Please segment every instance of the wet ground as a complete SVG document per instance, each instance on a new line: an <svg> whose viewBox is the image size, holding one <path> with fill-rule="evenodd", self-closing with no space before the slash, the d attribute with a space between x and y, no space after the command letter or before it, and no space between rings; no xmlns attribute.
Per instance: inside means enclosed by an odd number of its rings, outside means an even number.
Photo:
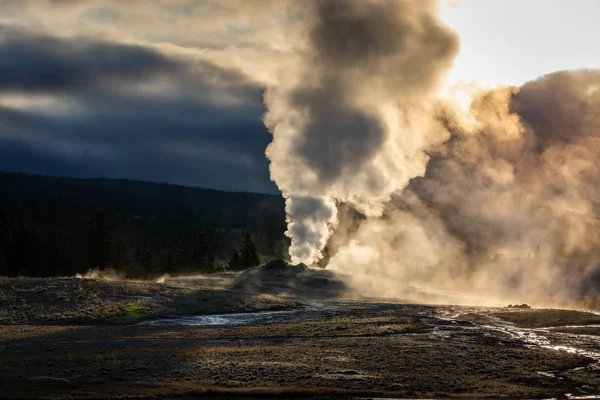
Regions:
<svg viewBox="0 0 600 400"><path fill-rule="evenodd" d="M303 397L440 397L577 398L600 395L600 335L574 333L582 329L599 330L600 318L597 314L546 310L517 310L456 306L436 306L374 302L299 300L304 306L295 310L178 317L146 321L130 326L101 325L91 326L49 326L13 325L0 327L0 388L4 398L136 398L210 395L217 397L237 395Z"/></svg>

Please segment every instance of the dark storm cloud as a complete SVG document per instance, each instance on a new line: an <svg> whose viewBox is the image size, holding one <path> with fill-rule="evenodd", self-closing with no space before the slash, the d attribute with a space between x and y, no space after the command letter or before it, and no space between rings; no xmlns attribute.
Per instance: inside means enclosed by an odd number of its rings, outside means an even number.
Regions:
<svg viewBox="0 0 600 400"><path fill-rule="evenodd" d="M180 157L166 156L159 148L141 149L128 153L128 157L115 160L109 164L103 158L93 157L93 151L83 151L76 157L64 157L37 147L33 147L20 141L0 139L0 169L18 172L59 176L126 178L207 187L214 187L226 190L249 190L261 192L274 192L270 182L261 179L265 166L242 167L225 158L217 161L200 157Z"/></svg>
<svg viewBox="0 0 600 400"><path fill-rule="evenodd" d="M140 46L111 43L93 42L86 40L71 41L52 37L32 34L20 30L8 29L0 29L0 90L51 91L68 91L78 88L89 88L111 83L125 82L132 80L142 80L153 75L181 73L186 67L148 48Z"/></svg>
<svg viewBox="0 0 600 400"><path fill-rule="evenodd" d="M48 108L0 108L0 169L64 175L118 177L162 181L235 190L262 191L276 191L268 178L268 165L263 153L271 137L262 124L262 88L249 82L238 72L222 69L205 61L177 59L149 47L92 41L88 39L62 39L5 29L0 36L0 95L55 96L55 101L68 103L58 111Z"/></svg>

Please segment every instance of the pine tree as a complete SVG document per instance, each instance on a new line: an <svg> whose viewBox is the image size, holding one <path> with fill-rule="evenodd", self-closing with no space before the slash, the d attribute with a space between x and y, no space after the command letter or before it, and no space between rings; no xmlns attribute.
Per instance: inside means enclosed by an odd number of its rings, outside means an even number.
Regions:
<svg viewBox="0 0 600 400"><path fill-rule="evenodd" d="M134 257L134 263L136 264L141 265L143 260L143 256L142 249L138 243L135 248Z"/></svg>
<svg viewBox="0 0 600 400"><path fill-rule="evenodd" d="M120 237L111 247L110 261L112 265L119 268L127 264L128 264L127 249L126 245Z"/></svg>
<svg viewBox="0 0 600 400"><path fill-rule="evenodd" d="M241 255L240 253L242 268L248 268L258 266L260 262L257 252L256 246L250 234L246 233L245 232L242 244Z"/></svg>
<svg viewBox="0 0 600 400"><path fill-rule="evenodd" d="M241 259L239 251L235 250L228 264L229 269L233 271L237 271L237 270L241 269Z"/></svg>
<svg viewBox="0 0 600 400"><path fill-rule="evenodd" d="M141 264L143 268L143 273L146 274L153 272L153 256L151 251L147 249L146 248L143 252Z"/></svg>
<svg viewBox="0 0 600 400"><path fill-rule="evenodd" d="M42 250L41 240L36 230L27 226L19 221L12 233L9 239L8 251L6 256L8 267L8 272L9 276L17 276L21 274L28 276L43 276L45 268L44 261L42 257Z"/></svg>
<svg viewBox="0 0 600 400"><path fill-rule="evenodd" d="M46 243L47 265L47 269L46 274L49 276L55 276L61 268L63 263L63 259L58 242L54 234L50 234L47 238Z"/></svg>
<svg viewBox="0 0 600 400"><path fill-rule="evenodd" d="M185 269L185 268L189 267L192 256L190 248L187 241L180 239L177 248L175 252L174 260L175 268L179 270Z"/></svg>
<svg viewBox="0 0 600 400"><path fill-rule="evenodd" d="M107 266L111 251L111 243L110 228L103 212L96 211L90 219L90 242L89 247L90 267L103 269Z"/></svg>
<svg viewBox="0 0 600 400"><path fill-rule="evenodd" d="M208 247L204 261L204 269L208 272L215 272L215 256L213 250L211 246L208 246Z"/></svg>
<svg viewBox="0 0 600 400"><path fill-rule="evenodd" d="M202 271L206 271L210 269L210 266L207 259L208 254L212 251L209 246L205 232L200 232L196 238L195 245L193 251L193 256L196 266L196 268Z"/></svg>
<svg viewBox="0 0 600 400"><path fill-rule="evenodd" d="M9 239L9 229L8 220L5 215L1 210L0 213L0 275L8 275L8 264L6 258L7 250Z"/></svg>
<svg viewBox="0 0 600 400"><path fill-rule="evenodd" d="M160 272L163 273L173 273L175 270L175 263L174 258L170 250L166 250L161 254L160 261Z"/></svg>

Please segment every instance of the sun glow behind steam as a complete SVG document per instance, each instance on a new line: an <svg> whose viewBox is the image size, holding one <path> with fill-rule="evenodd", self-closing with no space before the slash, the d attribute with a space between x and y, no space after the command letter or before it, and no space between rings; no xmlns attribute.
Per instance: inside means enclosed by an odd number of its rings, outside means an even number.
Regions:
<svg viewBox="0 0 600 400"><path fill-rule="evenodd" d="M562 70L585 68L600 68L600 52L596 51L597 39L600 35L600 26L597 22L597 16L600 12L600 2L592 0L555 1L543 0L447 0L442 3L440 18L460 35L461 47L451 75L452 80L466 82L477 82L483 86L512 85L519 86L526 82L547 73Z"/></svg>

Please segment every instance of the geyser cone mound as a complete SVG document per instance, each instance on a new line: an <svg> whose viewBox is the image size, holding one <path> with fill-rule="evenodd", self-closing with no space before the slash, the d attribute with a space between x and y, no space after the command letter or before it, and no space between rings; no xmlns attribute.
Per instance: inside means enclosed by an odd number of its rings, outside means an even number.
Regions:
<svg viewBox="0 0 600 400"><path fill-rule="evenodd" d="M314 298L328 298L342 296L346 290L345 284L331 271L310 268L302 263L295 265L289 263L281 259L274 259L261 266L242 272L234 281L231 288L235 290L295 296L304 296Z"/></svg>
<svg viewBox="0 0 600 400"><path fill-rule="evenodd" d="M305 264L301 263L296 265L291 264L282 259L275 259L268 262L259 268L261 271L270 272L281 274L300 273L304 272L309 269Z"/></svg>

